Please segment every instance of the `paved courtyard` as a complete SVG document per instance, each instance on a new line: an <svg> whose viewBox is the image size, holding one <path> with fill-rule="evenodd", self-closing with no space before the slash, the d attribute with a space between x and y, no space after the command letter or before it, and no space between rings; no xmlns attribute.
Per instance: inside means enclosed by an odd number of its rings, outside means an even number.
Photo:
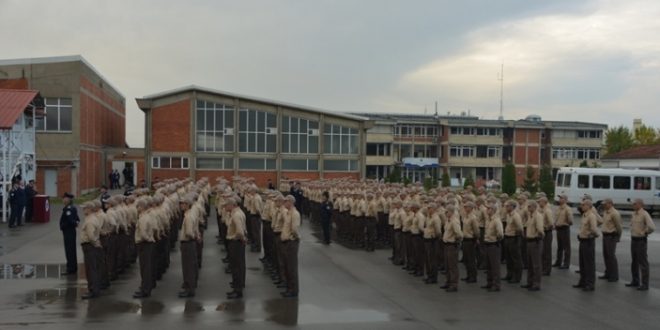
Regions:
<svg viewBox="0 0 660 330"><path fill-rule="evenodd" d="M247 253L247 286L245 299L238 301L225 300L229 279L223 270L221 246L214 243L217 229L213 220L205 236L204 260L197 296L191 299L178 299L177 295L182 279L179 253L174 251L170 268L149 299L137 300L131 298L132 292L138 287L139 277L134 266L96 300L84 301L79 297L86 292L86 282L82 275L77 278L64 278L59 276L64 259L62 240L57 224L61 207L56 205L49 224L30 224L17 230L9 230L5 223L0 225L0 329L107 329L128 328L172 329L186 327L197 329L216 328L271 329L296 327L306 329L428 329L441 328L474 329L643 329L660 328L660 242L656 233L649 243L649 256L651 263L651 289L647 292L639 292L623 286L629 279L629 232L625 233L618 251L621 280L618 284L598 281L595 292L587 293L572 288L579 278L575 272L577 261L577 243L573 234L573 264L570 270L553 270L551 277L542 277L542 292L529 292L514 285L504 284L501 293L489 293L479 288L486 279L482 273L477 284L460 284L458 293L446 293L436 285L426 285L388 262L389 251L382 249L372 253L347 248L339 244L321 245L315 237L315 228L305 221L300 252L300 269L301 291L299 300L282 299L264 271L256 253ZM603 270L600 242L597 247L597 270Z"/></svg>

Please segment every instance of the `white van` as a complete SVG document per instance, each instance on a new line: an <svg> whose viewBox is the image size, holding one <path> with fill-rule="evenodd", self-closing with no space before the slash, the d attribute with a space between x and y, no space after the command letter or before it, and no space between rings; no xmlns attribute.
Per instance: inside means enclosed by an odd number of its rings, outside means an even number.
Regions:
<svg viewBox="0 0 660 330"><path fill-rule="evenodd" d="M631 209L631 204L634 199L641 198L644 202L645 208L651 212L660 210L660 171L613 168L595 168L565 167L558 170L555 182L555 201L561 193L568 197L568 203L572 206L579 204L585 194L591 195L595 206L600 206L605 198L611 198L616 208L621 209Z"/></svg>

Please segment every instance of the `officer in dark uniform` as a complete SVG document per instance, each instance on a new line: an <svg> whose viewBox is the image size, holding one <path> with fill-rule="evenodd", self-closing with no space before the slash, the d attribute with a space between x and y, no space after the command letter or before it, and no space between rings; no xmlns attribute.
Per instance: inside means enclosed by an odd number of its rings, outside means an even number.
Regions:
<svg viewBox="0 0 660 330"><path fill-rule="evenodd" d="M11 210L10 218L9 223L9 228L14 228L17 226L23 226L22 221L22 217L26 202L25 194L25 190L21 186L21 182L15 182L12 188L9 193L9 199Z"/></svg>
<svg viewBox="0 0 660 330"><path fill-rule="evenodd" d="M107 186L103 185L100 190L101 192L100 199L103 211L106 212L107 210L107 206L106 204L107 202L110 198L111 197L107 190L108 190Z"/></svg>
<svg viewBox="0 0 660 330"><path fill-rule="evenodd" d="M327 245L331 243L331 222L332 212L334 207L332 202L329 198L329 192L324 190L323 195L323 201L320 205L320 213L321 223L323 234L323 242Z"/></svg>
<svg viewBox="0 0 660 330"><path fill-rule="evenodd" d="M76 207L73 204L73 195L67 192L63 195L64 206L60 220L60 228L63 234L66 259L67 259L66 269L67 270L60 275L72 275L77 273L77 262L76 229L80 221Z"/></svg>
<svg viewBox="0 0 660 330"><path fill-rule="evenodd" d="M28 184L25 189L26 201L25 218L25 222L32 222L34 205L34 198L38 193L34 186L35 182L34 180L30 180Z"/></svg>

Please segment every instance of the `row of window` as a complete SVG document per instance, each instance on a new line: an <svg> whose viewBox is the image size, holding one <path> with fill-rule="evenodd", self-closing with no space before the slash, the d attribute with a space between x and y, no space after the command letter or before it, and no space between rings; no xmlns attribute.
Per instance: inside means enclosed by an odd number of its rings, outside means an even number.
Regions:
<svg viewBox="0 0 660 330"><path fill-rule="evenodd" d="M72 98L44 98L46 115L42 118L37 118L35 122L36 123L35 128L37 131L56 132L72 132Z"/></svg>
<svg viewBox="0 0 660 330"><path fill-rule="evenodd" d="M449 153L450 157L465 157L488 158L500 158L502 148L499 146L450 146Z"/></svg>
<svg viewBox="0 0 660 330"><path fill-rule="evenodd" d="M232 152L234 147L234 107L217 103L198 100L196 111L197 115L196 132L196 150L200 152ZM276 153L278 128L276 115L270 112L247 109L240 109L238 121L238 152L267 153ZM281 151L285 153L298 154L319 154L319 138L320 134L318 121L286 116L282 116L281 126L282 132ZM358 129L332 124L326 124L322 132L325 140L323 152L329 154L358 154Z"/></svg>
<svg viewBox="0 0 660 330"><path fill-rule="evenodd" d="M485 128L463 127L450 127L450 135L466 135L489 136L501 136L502 130L498 128Z"/></svg>
<svg viewBox="0 0 660 330"><path fill-rule="evenodd" d="M574 138L591 139L602 139L602 131L600 130L552 130L552 138L569 138L576 139Z"/></svg>
<svg viewBox="0 0 660 330"><path fill-rule="evenodd" d="M416 145L408 144L394 144L394 153L398 155L400 159L409 157L424 158L434 158L441 157L441 155L438 151L438 145L414 144Z"/></svg>
<svg viewBox="0 0 660 330"><path fill-rule="evenodd" d="M440 132L438 126L422 125L396 125L395 128L395 135L404 137L408 136L429 137L437 137L439 132Z"/></svg>
<svg viewBox="0 0 660 330"><path fill-rule="evenodd" d="M587 159L595 160L600 159L600 149L586 148L552 148L552 159L572 159L589 160Z"/></svg>
<svg viewBox="0 0 660 330"><path fill-rule="evenodd" d="M233 158L210 158L198 157L196 160L196 168L200 170L233 170L234 166ZM282 159L280 168L284 171L319 171L319 163L318 159ZM239 158L238 163L238 168L242 170L277 170L276 159L250 158ZM189 157L164 157L152 157L152 168L157 169L189 169ZM358 160L324 160L324 169L327 171L358 171Z"/></svg>
<svg viewBox="0 0 660 330"><path fill-rule="evenodd" d="M583 174L577 176L577 184L578 188L587 189L591 188L596 189L638 190L651 190L652 186L652 177L638 176L633 177L629 176L594 175L591 176ZM560 173L557 178L557 186L562 187L570 187L571 184L572 174L562 174ZM656 189L660 189L660 179L656 181Z"/></svg>
<svg viewBox="0 0 660 330"><path fill-rule="evenodd" d="M367 143L366 148L366 155L369 156L390 156L391 154L391 145L386 143Z"/></svg>

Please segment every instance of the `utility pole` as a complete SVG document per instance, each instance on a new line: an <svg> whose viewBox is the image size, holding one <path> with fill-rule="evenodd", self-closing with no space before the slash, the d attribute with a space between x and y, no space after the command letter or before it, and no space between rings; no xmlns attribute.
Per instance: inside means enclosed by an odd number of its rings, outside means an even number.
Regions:
<svg viewBox="0 0 660 330"><path fill-rule="evenodd" d="M500 111L499 115L498 120L502 120L504 119L503 114L503 87L504 75L503 68L503 64L502 62L500 74L498 75L498 79L500 82Z"/></svg>

